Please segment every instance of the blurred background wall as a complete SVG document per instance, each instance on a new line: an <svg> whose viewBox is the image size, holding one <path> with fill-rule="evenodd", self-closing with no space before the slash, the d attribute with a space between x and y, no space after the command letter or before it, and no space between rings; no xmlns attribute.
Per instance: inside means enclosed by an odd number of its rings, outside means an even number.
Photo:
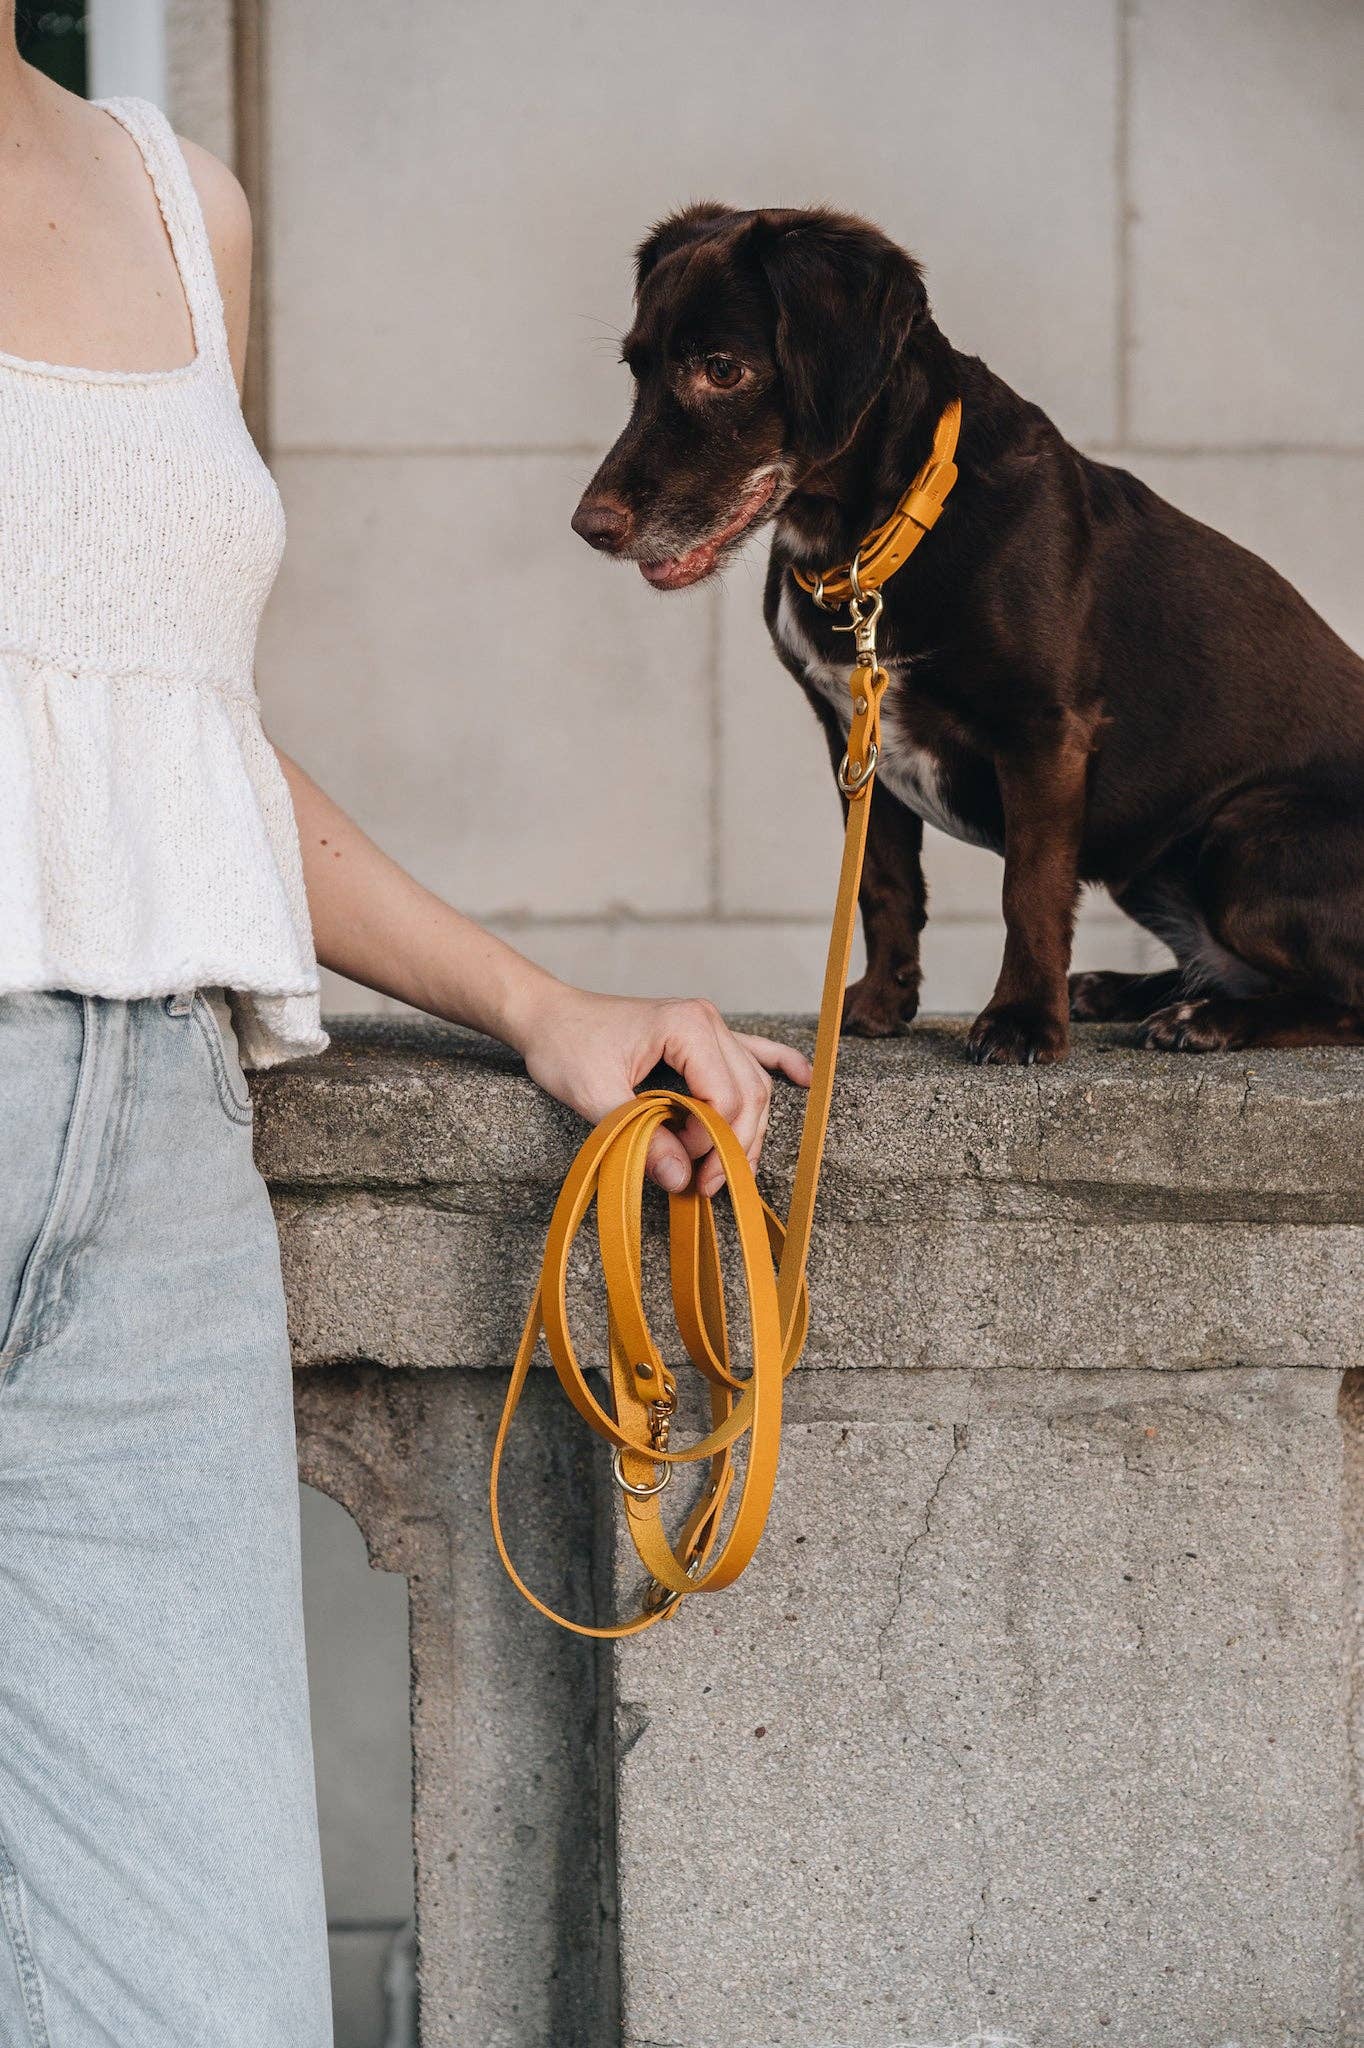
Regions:
<svg viewBox="0 0 1364 2048"><path fill-rule="evenodd" d="M162 97L182 130L235 161L256 206L261 275L248 409L284 492L291 540L261 648L260 685L268 727L420 876L557 969L603 988L706 991L727 1007L812 1008L837 851L837 807L814 718L765 645L758 550L715 586L667 598L589 553L567 528L579 490L624 417L628 382L614 355L629 312L630 250L648 223L689 196L773 204L825 200L867 211L923 258L944 329L1049 411L1069 436L1265 554L1363 648L1364 385L1357 342L1364 322L1364 5L1348 0L932 0L497 0L99 0L59 10L23 1L27 35L52 69L93 89ZM409 2039L405 1587L366 1571L363 1542L340 1508L305 1497L306 1576L340 2048L401 2048ZM1000 947L998 862L928 830L927 1005L970 1009L989 994ZM1141 964L1144 942L1099 902L1085 908L1080 964ZM333 980L331 1009L374 1008L376 999Z"/></svg>
<svg viewBox="0 0 1364 2048"><path fill-rule="evenodd" d="M630 569L595 559L567 527L579 490L626 414L628 377L614 357L630 311L630 251L649 222L690 196L782 204L824 199L869 213L922 258L944 330L1048 410L1065 433L1271 557L1345 633L1364 639L1359 542L1364 495L1363 259L1358 221L1364 162L1364 8L1353 0L867 0L592 0L269 0L263 56L267 439L290 519L290 548L261 649L260 686L270 729L423 878L558 970L602 988L706 992L728 1008L813 1008L837 854L837 804L814 716L765 643L758 547L712 588L660 597ZM961 1010L987 997L998 962L1000 863L930 831L926 1006ZM1088 906L1080 964L1139 963L1143 942L1102 899ZM373 998L334 984L333 1008L372 1007Z"/></svg>

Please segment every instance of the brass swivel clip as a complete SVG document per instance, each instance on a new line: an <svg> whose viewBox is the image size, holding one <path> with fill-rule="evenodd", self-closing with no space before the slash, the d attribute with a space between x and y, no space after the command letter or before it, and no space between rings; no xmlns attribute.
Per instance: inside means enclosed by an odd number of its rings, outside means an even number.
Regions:
<svg viewBox="0 0 1364 2048"><path fill-rule="evenodd" d="M884 606L884 600L879 588L868 592L862 586L859 573L859 559L855 556L849 568L849 581L852 593L848 601L851 624L835 626L832 630L853 633L857 665L874 671L877 665L877 628Z"/></svg>
<svg viewBox="0 0 1364 2048"><path fill-rule="evenodd" d="M670 1383L663 1393L648 1403L649 1433L649 1448L660 1453L668 1451L671 1421L676 1409L676 1390ZM622 1451L619 1447L613 1452L612 1463L613 1475L622 1492L636 1499L649 1499L658 1495L671 1483L674 1468L670 1462L663 1465L661 1478L648 1485L639 1485L625 1479L622 1462Z"/></svg>
<svg viewBox="0 0 1364 2048"><path fill-rule="evenodd" d="M671 1420L676 1408L676 1396L669 1392L651 1402L649 1408L651 1448L665 1452L669 1446Z"/></svg>
<svg viewBox="0 0 1364 2048"><path fill-rule="evenodd" d="M848 602L851 625L833 627L835 631L854 633L856 665L851 678L856 710L860 714L866 711L868 697L873 690L877 666L877 627L884 603L880 590L865 591L860 582L858 561L855 557L848 572L852 593ZM838 785L845 798L852 798L864 790L877 770L879 750L876 740L869 740L865 760L854 761L846 751L837 772Z"/></svg>

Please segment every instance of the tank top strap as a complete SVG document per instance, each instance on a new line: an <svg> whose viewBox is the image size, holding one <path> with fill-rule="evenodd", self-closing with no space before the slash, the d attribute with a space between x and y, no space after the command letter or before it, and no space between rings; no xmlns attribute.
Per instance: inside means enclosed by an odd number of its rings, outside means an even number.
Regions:
<svg viewBox="0 0 1364 2048"><path fill-rule="evenodd" d="M196 358L233 377L223 305L207 227L182 148L166 116L152 102L130 97L104 99L96 103L125 129L138 148L161 211L192 321Z"/></svg>

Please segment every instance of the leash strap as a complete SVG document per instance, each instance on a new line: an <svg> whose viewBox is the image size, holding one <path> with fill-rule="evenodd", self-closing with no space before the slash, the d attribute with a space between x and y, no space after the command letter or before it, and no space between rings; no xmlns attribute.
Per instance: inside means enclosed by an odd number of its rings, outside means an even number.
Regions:
<svg viewBox="0 0 1364 2048"><path fill-rule="evenodd" d="M803 1349L808 1323L806 1272L817 1186L834 1084L843 1006L870 810L871 776L849 797L840 878L825 971L811 1081L786 1224L761 1197L747 1157L727 1122L709 1105L676 1090L650 1090L633 1097L595 1126L570 1167L549 1225L539 1282L522 1333L494 1446L490 1495L494 1538L504 1567L523 1596L544 1616L583 1637L616 1638L635 1634L666 1618L686 1595L732 1585L754 1555L769 1510L778 1463L783 1383ZM558 1614L529 1588L509 1556L501 1521L500 1478L505 1449L541 1333L562 1388L579 1415L612 1450L629 1532L653 1583L642 1613L621 1625L593 1628ZM690 1361L708 1382L712 1429L697 1442L675 1450L667 1440L677 1389L647 1322L641 1293L644 1160L657 1127L694 1114L710 1135L725 1169L748 1307L750 1371L742 1380L732 1370L719 1247L711 1200L689 1188L668 1196L671 1294L678 1330ZM594 1398L569 1330L567 1288L571 1251L593 1201L605 1289L613 1414ZM854 705L848 764L874 761L886 671L857 668L851 678ZM674 1466L709 1462L702 1495L674 1541L665 1531L660 1504ZM736 1479L735 1448L744 1436L749 1440L737 1506L722 1541L720 1524Z"/></svg>
<svg viewBox="0 0 1364 2048"><path fill-rule="evenodd" d="M960 407L953 404L938 423L932 455L889 521L869 537L852 563L821 578L796 577L820 603L849 605L857 658L849 679L852 703L848 747L837 777L847 805L842 860L823 983L810 1086L785 1224L762 1198L745 1152L716 1109L677 1090L649 1090L631 1098L593 1128L568 1171L549 1224L539 1281L525 1322L494 1444L489 1492L493 1535L504 1568L525 1599L546 1618L580 1636L612 1640L637 1634L667 1618L687 1596L733 1585L753 1557L770 1509L779 1457L783 1383L803 1350L808 1327L807 1261L836 1069L846 986L879 748L880 708L888 677L876 659L876 624L883 604L878 589L935 522L952 484ZM499 1491L506 1446L541 1334L562 1389L579 1416L611 1449L630 1538L651 1581L640 1614L614 1626L589 1626L559 1614L532 1591L511 1561L502 1526ZM642 1292L642 1214L646 1154L656 1129L691 1114L704 1126L724 1166L743 1278L750 1340L748 1374L733 1370L719 1244L711 1201L690 1187L668 1197L670 1293L678 1332L692 1365L708 1383L711 1428L699 1441L676 1449L669 1439L678 1390L648 1323ZM605 1283L611 1408L603 1407L591 1390L569 1328L567 1290L573 1247L594 1203L600 1262ZM661 1503L676 1465L708 1464L702 1493L674 1539L664 1526ZM726 1529L722 1521L737 1483L738 1499ZM740 1478L735 1453L744 1438L748 1442Z"/></svg>

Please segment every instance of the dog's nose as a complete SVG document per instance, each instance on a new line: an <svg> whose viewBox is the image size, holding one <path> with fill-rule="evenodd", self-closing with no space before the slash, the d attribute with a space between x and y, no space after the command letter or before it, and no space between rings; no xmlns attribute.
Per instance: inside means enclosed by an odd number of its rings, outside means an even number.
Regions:
<svg viewBox="0 0 1364 2048"><path fill-rule="evenodd" d="M573 530L594 548L609 554L618 553L625 545L631 530L631 515L624 507L609 499L583 497L571 521Z"/></svg>

